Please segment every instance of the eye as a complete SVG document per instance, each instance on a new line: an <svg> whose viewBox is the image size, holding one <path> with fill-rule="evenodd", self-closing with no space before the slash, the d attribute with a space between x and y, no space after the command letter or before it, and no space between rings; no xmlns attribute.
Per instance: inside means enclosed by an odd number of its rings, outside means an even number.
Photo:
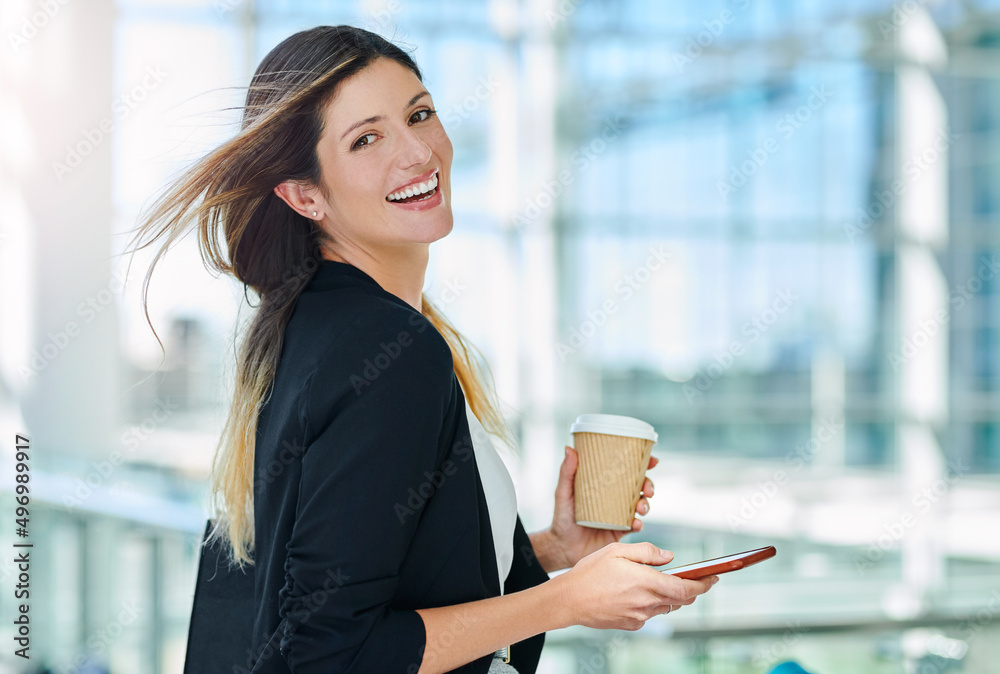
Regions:
<svg viewBox="0 0 1000 674"><path fill-rule="evenodd" d="M415 112L410 119L412 124L414 121L419 122L426 121L436 114L438 110L432 109L422 109ZM367 133L357 139L351 147L352 150L356 150L370 145L373 140L371 140L364 142L366 138L376 136L376 133Z"/></svg>
<svg viewBox="0 0 1000 674"><path fill-rule="evenodd" d="M426 116L416 121L424 121L428 120L432 116L438 112L433 109L422 109L415 112L413 116L411 116L411 120L419 115L426 113Z"/></svg>
<svg viewBox="0 0 1000 674"><path fill-rule="evenodd" d="M362 143L363 140L369 137L373 137L376 135L373 133L367 133L360 137L355 142L352 146L352 150L369 145L371 141L366 142Z"/></svg>

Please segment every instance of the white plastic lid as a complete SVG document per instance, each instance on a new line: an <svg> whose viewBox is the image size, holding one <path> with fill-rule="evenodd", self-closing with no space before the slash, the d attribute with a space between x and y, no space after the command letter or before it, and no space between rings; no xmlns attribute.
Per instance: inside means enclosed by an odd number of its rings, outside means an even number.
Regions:
<svg viewBox="0 0 1000 674"><path fill-rule="evenodd" d="M654 441L659 437L653 426L636 418L618 415L600 414L583 414L578 417L570 429L570 433L587 432L642 438Z"/></svg>

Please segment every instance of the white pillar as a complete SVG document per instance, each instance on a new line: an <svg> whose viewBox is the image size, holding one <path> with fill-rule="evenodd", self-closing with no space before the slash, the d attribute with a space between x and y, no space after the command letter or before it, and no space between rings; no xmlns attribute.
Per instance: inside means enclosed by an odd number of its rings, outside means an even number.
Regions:
<svg viewBox="0 0 1000 674"><path fill-rule="evenodd" d="M5 178L14 177L5 190L16 205L5 207L4 214L12 248L4 251L4 259L17 261L0 276L7 306L22 313L13 324L11 311L3 311L0 339L5 351L2 362L4 376L20 400L24 419L37 451L35 469L57 469L59 456L71 455L103 460L109 452L118 408L117 289L111 278L112 142L106 128L111 116L114 1L92 0L85 3L42 3L20 0L4 3L3 73L5 86L13 95L4 94L3 132L20 138L15 146L0 142Z"/></svg>
<svg viewBox="0 0 1000 674"><path fill-rule="evenodd" d="M948 242L948 201L947 156L948 120L946 105L931 72L946 61L946 45L928 12L921 7L900 28L896 40L898 64L896 68L896 148L894 177L902 186L895 211L897 332L889 362L895 374L899 419L897 442L902 479L901 509L913 516L913 523L900 539L904 584L917 600L929 601L933 592L944 580L942 528L947 498L932 502L929 509L915 505L917 496L938 485L947 472L939 440L948 418L948 284L937 258Z"/></svg>
<svg viewBox="0 0 1000 674"><path fill-rule="evenodd" d="M557 283L559 278L554 230L555 206L550 205L521 226L521 267L519 294L523 328L521 332L521 411L523 420L522 503L526 529L538 529L550 524L554 490L568 429L556 428L559 391L555 349L558 308ZM525 31L522 35L521 125L518 173L521 179L516 202L520 210L539 195L542 185L554 178L556 171L555 131L558 84L558 56L553 37L554 24L549 19L558 8L555 0L522 4Z"/></svg>

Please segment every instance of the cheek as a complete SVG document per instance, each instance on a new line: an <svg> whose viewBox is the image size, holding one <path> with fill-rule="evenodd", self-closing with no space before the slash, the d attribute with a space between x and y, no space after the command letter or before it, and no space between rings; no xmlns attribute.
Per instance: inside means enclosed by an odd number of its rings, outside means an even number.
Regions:
<svg viewBox="0 0 1000 674"><path fill-rule="evenodd" d="M453 155L453 147L449 137L442 128L441 136L442 134L442 148L441 155L449 166L450 167Z"/></svg>
<svg viewBox="0 0 1000 674"><path fill-rule="evenodd" d="M345 169L341 178L337 183L335 190L331 192L334 202L344 209L355 210L371 208L374 203L384 198L385 195L380 192L381 181L374 179L370 170L363 166L357 166L350 169Z"/></svg>
<svg viewBox="0 0 1000 674"><path fill-rule="evenodd" d="M450 166L453 155L453 147L450 139L443 126L439 124L424 137L425 142L429 145L437 156L444 162L446 166Z"/></svg>

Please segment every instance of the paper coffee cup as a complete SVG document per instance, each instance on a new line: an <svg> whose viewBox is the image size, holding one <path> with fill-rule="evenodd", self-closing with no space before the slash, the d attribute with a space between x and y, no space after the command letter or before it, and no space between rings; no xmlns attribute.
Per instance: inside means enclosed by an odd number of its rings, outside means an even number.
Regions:
<svg viewBox="0 0 1000 674"><path fill-rule="evenodd" d="M574 437L574 447L580 457L575 479L575 517L577 524L593 528L630 531L652 449L658 435L650 424L631 417L605 414L585 414L578 417L570 430Z"/></svg>

